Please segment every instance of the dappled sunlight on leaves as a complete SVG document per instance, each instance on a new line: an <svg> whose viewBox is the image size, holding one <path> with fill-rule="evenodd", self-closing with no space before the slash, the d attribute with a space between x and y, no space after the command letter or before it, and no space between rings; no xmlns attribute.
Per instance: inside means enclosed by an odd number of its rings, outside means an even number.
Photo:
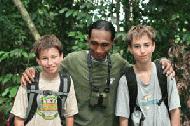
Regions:
<svg viewBox="0 0 190 126"><path fill-rule="evenodd" d="M184 45L180 45L174 44L169 50L169 56L173 61L176 73L176 80L178 89L180 94L181 101L181 105L182 115L181 117L183 124L181 125L186 126L190 126L190 51L189 47Z"/></svg>

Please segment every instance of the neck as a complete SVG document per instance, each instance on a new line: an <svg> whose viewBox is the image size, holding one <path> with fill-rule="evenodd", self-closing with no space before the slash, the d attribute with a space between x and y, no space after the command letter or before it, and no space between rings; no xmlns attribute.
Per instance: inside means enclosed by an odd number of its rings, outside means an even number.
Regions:
<svg viewBox="0 0 190 126"><path fill-rule="evenodd" d="M136 65L135 63L134 70L136 74L145 85L146 85L150 84L152 69L152 62L148 62L150 63L142 64L143 63L139 64L137 63Z"/></svg>
<svg viewBox="0 0 190 126"><path fill-rule="evenodd" d="M42 77L47 79L50 80L56 78L58 76L58 72L51 74L45 73L47 72L42 72Z"/></svg>
<svg viewBox="0 0 190 126"><path fill-rule="evenodd" d="M141 63L136 63L134 66L135 70L138 72L140 72L151 71L152 67L152 62L149 62L145 64Z"/></svg>
<svg viewBox="0 0 190 126"><path fill-rule="evenodd" d="M102 62L107 60L108 54L103 58L102 59L98 59L93 56L91 50L89 52L92 59L96 61Z"/></svg>

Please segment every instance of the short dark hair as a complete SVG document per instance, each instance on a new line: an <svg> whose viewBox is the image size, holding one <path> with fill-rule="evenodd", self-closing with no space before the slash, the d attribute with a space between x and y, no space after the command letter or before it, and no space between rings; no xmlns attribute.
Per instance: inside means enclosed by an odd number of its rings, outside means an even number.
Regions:
<svg viewBox="0 0 190 126"><path fill-rule="evenodd" d="M111 34L111 39L114 40L115 36L115 28L111 22L104 20L97 20L96 22L92 23L89 27L88 33L89 39L91 37L92 29L101 29L107 31L109 31Z"/></svg>
<svg viewBox="0 0 190 126"><path fill-rule="evenodd" d="M60 56L62 53L62 49L63 47L60 40L54 35L53 34L51 35L45 35L41 37L40 38L39 40L34 43L32 51L33 50L35 53L37 58L39 58L39 55L40 51L45 49L52 48L56 48L59 52Z"/></svg>

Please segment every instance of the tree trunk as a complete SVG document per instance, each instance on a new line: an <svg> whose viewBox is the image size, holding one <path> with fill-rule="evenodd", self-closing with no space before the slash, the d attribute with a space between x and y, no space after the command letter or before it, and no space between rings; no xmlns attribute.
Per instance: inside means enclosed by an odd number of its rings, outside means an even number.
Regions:
<svg viewBox="0 0 190 126"><path fill-rule="evenodd" d="M119 27L120 28L119 24L120 18L120 3L121 5L120 0L116 0L116 21L117 31L118 33L120 31Z"/></svg>
<svg viewBox="0 0 190 126"><path fill-rule="evenodd" d="M40 35L37 30L35 26L28 13L24 6L20 0L13 0L14 3L16 7L17 7L21 14L23 19L26 23L31 33L35 40L36 42L40 37Z"/></svg>
<svg viewBox="0 0 190 126"><path fill-rule="evenodd" d="M133 0L129 0L129 21L132 22L133 22L134 19L132 18L134 17L133 14Z"/></svg>
<svg viewBox="0 0 190 126"><path fill-rule="evenodd" d="M128 32L128 31L131 26L131 7L132 9L130 2L131 4L131 0L123 0L120 2L122 2L124 13L124 31L127 32Z"/></svg>

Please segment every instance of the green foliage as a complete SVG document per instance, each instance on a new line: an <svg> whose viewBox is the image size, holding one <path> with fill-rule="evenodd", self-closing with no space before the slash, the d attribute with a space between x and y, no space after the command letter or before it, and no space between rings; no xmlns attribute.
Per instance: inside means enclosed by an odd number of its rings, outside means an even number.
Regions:
<svg viewBox="0 0 190 126"><path fill-rule="evenodd" d="M54 34L60 38L64 46L64 53L66 56L69 52L76 51L88 48L87 42L87 33L88 27L94 20L101 19L111 20L114 23L116 23L116 12L120 12L119 7L120 6L124 9L124 15L119 13L120 17L125 16L119 22L119 27L121 27L125 30L117 32L115 41L112 52L114 53L118 52L132 64L133 59L131 55L129 55L125 41L125 35L128 29L133 25L141 23L153 26L157 31L157 36L156 43L157 41L156 51L154 54L154 58L167 57L168 50L173 44L190 46L190 29L189 25L190 21L189 9L190 1L188 0L150 0L147 4L140 0L133 1L133 21L129 20L130 15L129 10L130 7L129 0L118 0L114 3L108 0L100 0L96 1L92 0L69 0L65 1L49 0L22 0L23 3L30 15L39 32L41 35L50 34ZM4 113L7 114L11 107L12 103L20 82L20 75L26 67L36 65L34 57L35 56L31 51L34 40L31 36L28 29L19 12L11 0L0 0L0 32L0 56L0 114ZM188 52L189 48L188 48L183 52ZM185 101L186 97L181 97ZM0 117L0 122L4 122L1 119ZM122 6L117 4L122 3ZM181 78L185 78L182 75ZM182 96L186 96L183 93ZM185 102L183 104L185 107Z"/></svg>
<svg viewBox="0 0 190 126"><path fill-rule="evenodd" d="M73 38L75 40L75 44L72 48L73 51L77 51L87 49L87 45L84 43L86 40L87 36L83 34L79 31L74 32L73 30L73 32L69 32L68 35L68 36Z"/></svg>
<svg viewBox="0 0 190 126"><path fill-rule="evenodd" d="M16 74L5 74L7 75L0 76L0 83L4 86L5 86L9 85L9 86L13 84L14 85L19 83L20 78L21 77L17 75L19 74L14 75ZM6 84L7 84L8 85L6 85ZM4 96L5 96L5 95L4 94Z"/></svg>
<svg viewBox="0 0 190 126"><path fill-rule="evenodd" d="M10 88L6 88L4 92L2 94L3 98L4 97L8 96L10 98L14 98L17 92L17 87L12 87Z"/></svg>
<svg viewBox="0 0 190 126"><path fill-rule="evenodd" d="M0 111L5 113L7 115L11 108L13 100L16 94L18 87L18 85L20 81L20 76L17 74L12 74L8 73L10 74L6 74L2 76L0 76L0 84L1 82L0 88L1 86L0 95ZM2 90L3 89L5 90Z"/></svg>
<svg viewBox="0 0 190 126"><path fill-rule="evenodd" d="M0 51L0 62L2 62L4 60L14 59L15 57L15 59L23 57L25 59L31 59L35 57L35 54L33 53L28 53L23 49L17 49L19 48L9 51L11 52Z"/></svg>

